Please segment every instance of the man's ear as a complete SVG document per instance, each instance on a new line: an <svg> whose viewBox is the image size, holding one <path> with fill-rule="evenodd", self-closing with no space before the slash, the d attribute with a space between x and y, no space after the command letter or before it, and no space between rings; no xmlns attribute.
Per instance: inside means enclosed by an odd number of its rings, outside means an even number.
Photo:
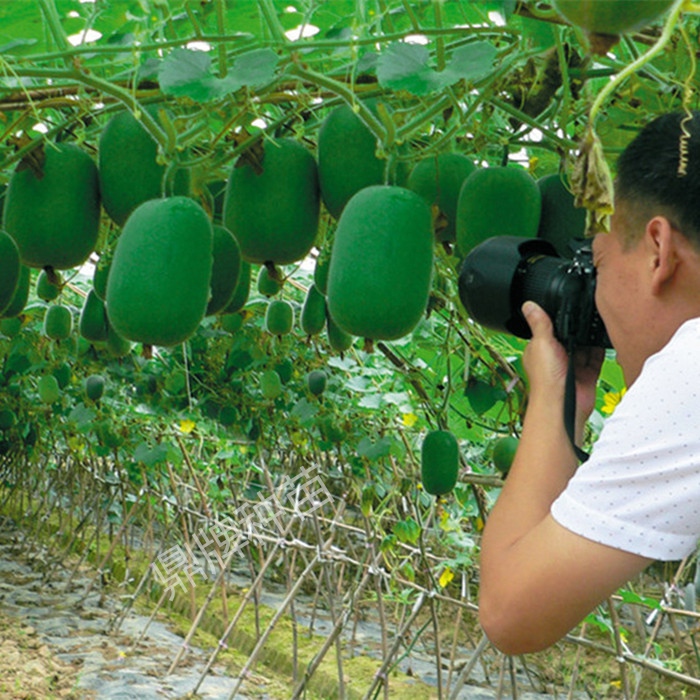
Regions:
<svg viewBox="0 0 700 700"><path fill-rule="evenodd" d="M678 263L678 252L676 248L675 231L670 221L665 216L655 216L647 222L645 233L645 241L649 255L651 276L652 292L657 295L661 293L666 285L674 276Z"/></svg>

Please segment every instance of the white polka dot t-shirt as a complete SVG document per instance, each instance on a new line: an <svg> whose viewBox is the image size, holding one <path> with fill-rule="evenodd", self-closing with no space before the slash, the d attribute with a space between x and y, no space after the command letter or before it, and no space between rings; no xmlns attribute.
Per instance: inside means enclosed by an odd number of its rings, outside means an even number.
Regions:
<svg viewBox="0 0 700 700"><path fill-rule="evenodd" d="M551 509L553 517L564 527L591 540L654 559L665 560L681 559L693 551L700 537L700 317L684 323L660 352L648 358L641 373L606 422L589 460L581 465Z"/></svg>

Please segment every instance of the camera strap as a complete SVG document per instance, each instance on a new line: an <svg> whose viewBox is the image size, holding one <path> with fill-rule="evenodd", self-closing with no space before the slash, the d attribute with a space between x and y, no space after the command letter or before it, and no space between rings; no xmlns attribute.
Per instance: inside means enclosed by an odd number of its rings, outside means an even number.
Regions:
<svg viewBox="0 0 700 700"><path fill-rule="evenodd" d="M574 350L572 346L568 351L568 365L565 385L564 408L564 425L572 447L577 458L582 462L587 461L590 455L575 444L575 426L576 404L575 370L574 363Z"/></svg>

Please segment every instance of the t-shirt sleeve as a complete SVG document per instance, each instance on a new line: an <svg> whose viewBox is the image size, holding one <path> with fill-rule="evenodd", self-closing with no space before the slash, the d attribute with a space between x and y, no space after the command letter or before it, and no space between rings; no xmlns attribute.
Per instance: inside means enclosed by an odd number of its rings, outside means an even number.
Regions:
<svg viewBox="0 0 700 700"><path fill-rule="evenodd" d="M653 559L674 560L682 558L695 550L700 534L700 374L693 365L699 344L671 343L664 351L649 358L641 374L606 422L589 460L581 465L551 509L553 518L564 527L591 540ZM695 332L690 339L698 341Z"/></svg>

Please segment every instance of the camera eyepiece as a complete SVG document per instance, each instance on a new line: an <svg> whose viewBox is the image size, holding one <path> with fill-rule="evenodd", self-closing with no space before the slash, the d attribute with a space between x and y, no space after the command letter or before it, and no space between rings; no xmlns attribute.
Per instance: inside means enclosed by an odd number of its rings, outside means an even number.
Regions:
<svg viewBox="0 0 700 700"><path fill-rule="evenodd" d="M595 306L595 274L590 243L582 242L574 252L572 259L560 258L551 244L544 240L535 238L526 239L515 236L495 236L475 247L464 259L459 276L459 294L463 305L473 319L485 326L524 338L531 337L529 327L521 311L522 304L528 300L535 301L547 312L553 322L555 335L569 350L572 346L611 347L603 322Z"/></svg>

